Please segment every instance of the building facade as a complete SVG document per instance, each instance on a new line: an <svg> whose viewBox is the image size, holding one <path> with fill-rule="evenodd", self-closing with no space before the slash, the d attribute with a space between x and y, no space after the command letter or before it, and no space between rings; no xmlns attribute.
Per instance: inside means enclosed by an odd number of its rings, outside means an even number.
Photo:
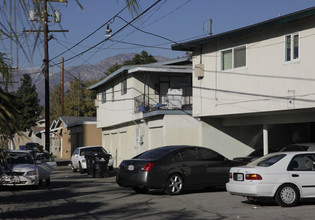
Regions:
<svg viewBox="0 0 315 220"><path fill-rule="evenodd" d="M202 135L202 144L210 147L215 145L221 149L218 151L230 157L241 156L248 154L248 150L245 146L255 149L263 148L265 154L277 147L292 143L315 142L315 94L314 59L313 52L315 48L315 8L311 8L282 16L253 25L223 33L187 42L172 45L172 50L193 51L193 75L192 80L193 88L193 117L200 118L203 124Z"/></svg>

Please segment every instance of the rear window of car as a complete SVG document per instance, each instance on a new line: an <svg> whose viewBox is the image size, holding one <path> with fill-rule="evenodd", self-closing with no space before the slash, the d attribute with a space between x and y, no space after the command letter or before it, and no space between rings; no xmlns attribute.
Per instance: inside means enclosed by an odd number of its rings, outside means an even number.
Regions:
<svg viewBox="0 0 315 220"><path fill-rule="evenodd" d="M161 158L170 152L170 149L166 148L167 149L155 149L147 151L133 158L138 159L159 159Z"/></svg>
<svg viewBox="0 0 315 220"><path fill-rule="evenodd" d="M287 155L284 154L279 154L275 155L267 155L258 159L251 163L250 164L250 165L264 167L268 167L273 165L279 161Z"/></svg>
<svg viewBox="0 0 315 220"><path fill-rule="evenodd" d="M90 148L85 148L81 149L80 154L82 156L84 156L87 152L98 153L107 153L105 149L102 147L92 147Z"/></svg>

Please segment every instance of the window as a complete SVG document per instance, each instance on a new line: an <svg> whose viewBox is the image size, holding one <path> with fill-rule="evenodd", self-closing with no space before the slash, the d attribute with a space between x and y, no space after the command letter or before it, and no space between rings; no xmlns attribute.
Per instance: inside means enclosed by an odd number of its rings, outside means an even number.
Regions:
<svg viewBox="0 0 315 220"><path fill-rule="evenodd" d="M105 103L106 101L106 91L103 91L101 95L102 103Z"/></svg>
<svg viewBox="0 0 315 220"><path fill-rule="evenodd" d="M225 157L221 155L216 152L213 151L209 149L200 148L199 151L199 155L201 159L201 160L212 161L224 161Z"/></svg>
<svg viewBox="0 0 315 220"><path fill-rule="evenodd" d="M226 50L221 52L221 70L227 70L236 68L245 67L246 65L246 46L242 46L238 47Z"/></svg>
<svg viewBox="0 0 315 220"><path fill-rule="evenodd" d="M180 154L181 156L183 161L196 161L197 159L196 153L194 149L186 149L180 152Z"/></svg>
<svg viewBox="0 0 315 220"><path fill-rule="evenodd" d="M315 165L314 167L315 161L315 155L313 154L300 154L302 155L297 155L293 158L288 167L288 171L314 171L315 169Z"/></svg>
<svg viewBox="0 0 315 220"><path fill-rule="evenodd" d="M114 87L112 87L112 101L114 101Z"/></svg>
<svg viewBox="0 0 315 220"><path fill-rule="evenodd" d="M268 167L271 166L279 161L287 155L284 154L279 154L275 155L266 155L258 159L251 163L251 165L256 166L264 167Z"/></svg>
<svg viewBox="0 0 315 220"><path fill-rule="evenodd" d="M127 93L127 79L124 79L121 83L121 95L123 95Z"/></svg>
<svg viewBox="0 0 315 220"><path fill-rule="evenodd" d="M285 61L288 62L296 60L300 59L299 58L299 34L292 34L290 35L286 35L285 38Z"/></svg>

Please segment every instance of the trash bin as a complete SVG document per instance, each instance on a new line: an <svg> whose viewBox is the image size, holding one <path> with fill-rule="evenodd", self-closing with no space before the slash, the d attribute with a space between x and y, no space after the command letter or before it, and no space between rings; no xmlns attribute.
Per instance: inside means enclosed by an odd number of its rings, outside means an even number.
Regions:
<svg viewBox="0 0 315 220"><path fill-rule="evenodd" d="M92 152L94 153L87 153L85 156L86 161L87 165L87 172L90 177L97 178L103 178L108 176L108 169L109 155L104 153L102 153L96 152L98 153Z"/></svg>

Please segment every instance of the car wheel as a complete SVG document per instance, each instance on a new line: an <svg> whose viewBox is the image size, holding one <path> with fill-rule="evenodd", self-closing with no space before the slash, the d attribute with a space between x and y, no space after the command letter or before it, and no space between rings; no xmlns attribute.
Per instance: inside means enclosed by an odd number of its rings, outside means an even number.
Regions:
<svg viewBox="0 0 315 220"><path fill-rule="evenodd" d="M277 204L283 207L291 207L297 205L300 199L300 194L298 188L293 185L289 184L285 184L285 185L280 186L276 193L275 200Z"/></svg>
<svg viewBox="0 0 315 220"><path fill-rule="evenodd" d="M184 181L181 175L180 175L176 173L171 175L170 175L167 180L165 186L165 193L171 195L177 195L181 194L184 188Z"/></svg>
<svg viewBox="0 0 315 220"><path fill-rule="evenodd" d="M79 163L79 171L82 175L84 172L84 171L80 162Z"/></svg>
<svg viewBox="0 0 315 220"><path fill-rule="evenodd" d="M133 190L137 193L143 194L148 192L148 189L144 187L142 187L136 186L138 187L133 187Z"/></svg>
<svg viewBox="0 0 315 220"><path fill-rule="evenodd" d="M71 161L72 172L77 172L77 169L73 167L73 165Z"/></svg>

